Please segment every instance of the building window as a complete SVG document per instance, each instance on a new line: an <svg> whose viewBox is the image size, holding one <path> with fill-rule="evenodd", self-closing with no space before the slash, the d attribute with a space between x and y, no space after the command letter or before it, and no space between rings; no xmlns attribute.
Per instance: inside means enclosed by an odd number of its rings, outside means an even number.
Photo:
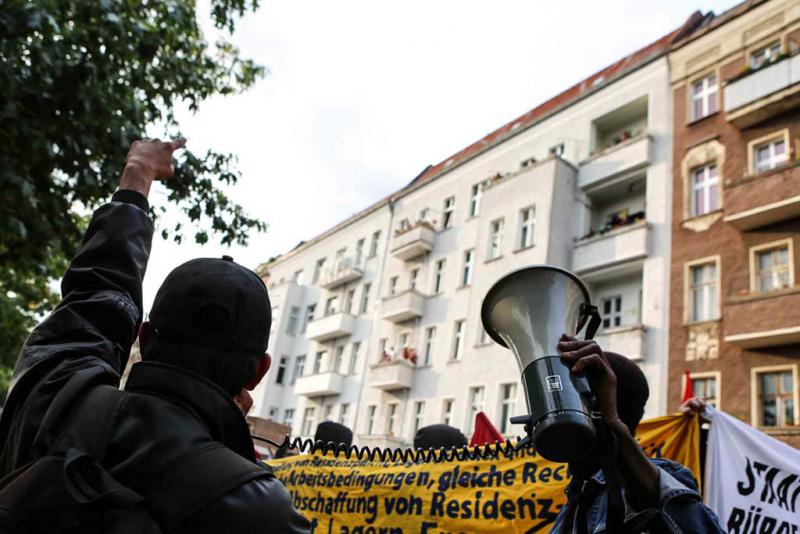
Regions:
<svg viewBox="0 0 800 534"><path fill-rule="evenodd" d="M471 249L464 252L464 260L462 274L462 278L461 282L462 286L468 286L471 284L472 280L474 257L474 249Z"/></svg>
<svg viewBox="0 0 800 534"><path fill-rule="evenodd" d="M283 424L287 426L291 427L293 426L294 410L295 409L285 409L284 411Z"/></svg>
<svg viewBox="0 0 800 534"><path fill-rule="evenodd" d="M276 374L276 381L275 379L276 384L283 384L284 382L287 364L288 362L288 356L281 356L279 362Z"/></svg>
<svg viewBox="0 0 800 534"><path fill-rule="evenodd" d="M312 284L317 284L324 268L325 263L327 258L321 258L316 262L314 271L313 275Z"/></svg>
<svg viewBox="0 0 800 534"><path fill-rule="evenodd" d="M454 329L453 349L451 355L451 360L456 361L461 360L462 356L464 342L465 320L459 320L455 322Z"/></svg>
<svg viewBox="0 0 800 534"><path fill-rule="evenodd" d="M355 249L355 259L354 257L355 266L358 267L360 266L363 254L363 251L365 243L365 239L361 237L357 242Z"/></svg>
<svg viewBox="0 0 800 534"><path fill-rule="evenodd" d="M759 173L768 171L786 163L788 158L785 139L780 137L755 145L753 149L753 169L755 173Z"/></svg>
<svg viewBox="0 0 800 534"><path fill-rule="evenodd" d="M719 283L718 270L716 262L711 262L689 266L689 279L690 321L705 321L717 319L719 316L719 308L718 304L719 296Z"/></svg>
<svg viewBox="0 0 800 534"><path fill-rule="evenodd" d="M603 312L603 317L602 324L603 328L611 328L620 326L622 321L622 297L619 295L602 299L601 304Z"/></svg>
<svg viewBox="0 0 800 534"><path fill-rule="evenodd" d="M409 344L409 332L403 332L398 335L397 342L398 354L403 354L404 349L408 348Z"/></svg>
<svg viewBox="0 0 800 534"><path fill-rule="evenodd" d="M331 404L326 404L324 407L323 415L322 420L325 421L331 421L331 417L333 409L333 405Z"/></svg>
<svg viewBox="0 0 800 534"><path fill-rule="evenodd" d="M490 343L488 334L483 326L482 322L478 322L478 328L477 345L485 345Z"/></svg>
<svg viewBox="0 0 800 534"><path fill-rule="evenodd" d="M691 206L691 215L695 217L700 216L719 209L719 179L717 167L714 163L694 169L692 173Z"/></svg>
<svg viewBox="0 0 800 534"><path fill-rule="evenodd" d="M315 355L312 372L312 374L317 374L321 373L322 369L323 360L327 355L327 351L318 351Z"/></svg>
<svg viewBox="0 0 800 534"><path fill-rule="evenodd" d="M750 67L753 69L757 69L766 64L775 61L781 52L781 46L780 41L777 41L753 51L750 56Z"/></svg>
<svg viewBox="0 0 800 534"><path fill-rule="evenodd" d="M376 411L376 405L371 405L367 407L366 416L366 435L373 435L374 431L374 427Z"/></svg>
<svg viewBox="0 0 800 534"><path fill-rule="evenodd" d="M303 285L304 279L304 272L301 268L300 270L296 271L293 276L293 282L298 285Z"/></svg>
<svg viewBox="0 0 800 534"><path fill-rule="evenodd" d="M268 419L273 420L275 420L277 415L278 409L277 407L270 407L268 411Z"/></svg>
<svg viewBox="0 0 800 534"><path fill-rule="evenodd" d="M559 143L555 145L551 147L550 146L549 152L551 155L559 157L563 157L565 151L565 147L564 143Z"/></svg>
<svg viewBox="0 0 800 534"><path fill-rule="evenodd" d="M295 306L291 307L287 323L286 333L292 336L296 335L299 320L300 316L300 308Z"/></svg>
<svg viewBox="0 0 800 534"><path fill-rule="evenodd" d="M299 334L305 334L307 327L308 323L314 320L314 316L316 307L316 304L312 304L307 307L305 317L300 330Z"/></svg>
<svg viewBox="0 0 800 534"><path fill-rule="evenodd" d="M488 256L489 259L494 259L500 257L502 252L502 245L504 234L504 219L501 218L494 221L490 224L490 238Z"/></svg>
<svg viewBox="0 0 800 534"><path fill-rule="evenodd" d="M452 227L453 220L453 216L455 204L455 197L451 197L445 198L443 212L442 229L446 229Z"/></svg>
<svg viewBox="0 0 800 534"><path fill-rule="evenodd" d="M386 338L381 338L379 341L379 351L378 349L379 357L379 361L383 361L384 357L384 356L388 355L387 350L388 339Z"/></svg>
<svg viewBox="0 0 800 534"><path fill-rule="evenodd" d="M340 407L339 420L338 419L339 424L344 425L346 426L349 409L349 403L342 403Z"/></svg>
<svg viewBox="0 0 800 534"><path fill-rule="evenodd" d="M454 399L446 399L443 401L442 420L443 424L451 426L453 419L454 403Z"/></svg>
<svg viewBox="0 0 800 534"><path fill-rule="evenodd" d="M715 74L712 74L692 83L691 90L692 119L695 120L711 115L717 111L717 98L718 88Z"/></svg>
<svg viewBox="0 0 800 534"><path fill-rule="evenodd" d="M397 435L397 431L398 403L390 403L387 405L386 434L389 436L393 436Z"/></svg>
<svg viewBox="0 0 800 534"><path fill-rule="evenodd" d="M476 184L471 187L469 214L470 217L475 217L479 215L482 192L481 184Z"/></svg>
<svg viewBox="0 0 800 534"><path fill-rule="evenodd" d="M390 278L389 283L389 295L395 295L397 292L398 280L399 280L398 276L394 276Z"/></svg>
<svg viewBox="0 0 800 534"><path fill-rule="evenodd" d="M520 212L519 248L524 249L533 246L534 242L533 235L534 237L535 212L535 208L531 206L523 209Z"/></svg>
<svg viewBox="0 0 800 534"><path fill-rule="evenodd" d="M360 342L354 342L352 345L349 365L348 374L355 375L356 373L358 359L358 355L360 350Z"/></svg>
<svg viewBox="0 0 800 534"><path fill-rule="evenodd" d="M754 271L753 279L751 285L753 291L762 292L767 292L791 287L794 283L791 256L791 239L781 242L764 245L751 249L751 267Z"/></svg>
<svg viewBox="0 0 800 534"><path fill-rule="evenodd" d="M423 360L422 365L431 365L432 361L433 352L435 343L436 331L436 327L432 326L425 329L425 336L423 356Z"/></svg>
<svg viewBox="0 0 800 534"><path fill-rule="evenodd" d="M380 237L380 231L375 231L372 236L369 253L370 258L377 256Z"/></svg>
<svg viewBox="0 0 800 534"><path fill-rule="evenodd" d="M512 426L509 420L514 414L516 400L516 383L507 384L501 385L502 401L501 399L500 427L501 434L508 435L512 433Z"/></svg>
<svg viewBox="0 0 800 534"><path fill-rule="evenodd" d="M305 408L303 418L302 426L301 431L301 435L308 436L312 435L312 429L314 424L315 408L310 406L309 408Z"/></svg>
<svg viewBox="0 0 800 534"><path fill-rule="evenodd" d="M415 268L410 271L409 282L409 288L410 290L414 290L416 289L419 272L419 268Z"/></svg>
<svg viewBox="0 0 800 534"><path fill-rule="evenodd" d="M445 266L445 259L441 259L435 262L433 285L433 294L437 294L441 292L442 288L443 279Z"/></svg>
<svg viewBox="0 0 800 534"><path fill-rule="evenodd" d="M474 431L474 427L476 415L484 409L484 400L485 388L482 386L478 386L469 388L469 419L466 426L469 429L468 434L472 434Z"/></svg>
<svg viewBox="0 0 800 534"><path fill-rule="evenodd" d="M717 375L697 374L699 375L691 375L692 389L694 393L694 397L701 400L707 404L717 408L721 407L719 405Z"/></svg>
<svg viewBox="0 0 800 534"><path fill-rule="evenodd" d="M361 297L360 313L363 314L368 312L369 296L370 289L372 284L367 283L363 285Z"/></svg>
<svg viewBox="0 0 800 534"><path fill-rule="evenodd" d="M336 347L335 352L333 368L332 370L338 373L342 374L342 369L344 353L344 348L346 348L343 345Z"/></svg>
<svg viewBox="0 0 800 534"><path fill-rule="evenodd" d="M297 379L303 375L306 355L298 355L295 361L294 366L293 372L290 384L294 385Z"/></svg>
<svg viewBox="0 0 800 534"><path fill-rule="evenodd" d="M347 290L345 294L344 312L351 314L352 312L353 304L355 293L355 288Z"/></svg>
<svg viewBox="0 0 800 534"><path fill-rule="evenodd" d="M792 368L785 368L776 370L755 370L756 382L756 404L757 426L777 428L798 425L796 409L796 389L794 372Z"/></svg>
<svg viewBox="0 0 800 534"><path fill-rule="evenodd" d="M327 299L325 309L325 317L338 313L338 306L339 296L332 296Z"/></svg>
<svg viewBox="0 0 800 534"><path fill-rule="evenodd" d="M412 427L412 437L416 435L417 431L422 427L424 419L425 401L418 401L414 403L414 414Z"/></svg>

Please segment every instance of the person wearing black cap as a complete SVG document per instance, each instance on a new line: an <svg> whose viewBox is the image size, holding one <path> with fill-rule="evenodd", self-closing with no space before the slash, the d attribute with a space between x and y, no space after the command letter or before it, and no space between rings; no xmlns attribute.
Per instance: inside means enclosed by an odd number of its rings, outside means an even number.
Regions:
<svg viewBox="0 0 800 534"><path fill-rule="evenodd" d="M154 301L149 322L142 323L142 281L149 256L153 231L147 198L152 181L172 176L172 152L185 144L181 139L170 142L138 141L131 146L118 190L109 202L95 211L82 245L62 280L63 301L32 333L21 349L0 423L0 495L0 528L10 523L21 532L66 532L70 513L88 523L80 532L308 532L311 524L294 509L290 495L269 469L257 462L246 421L236 401L245 406L252 402L248 395L269 369L270 358L266 351L271 320L271 308L266 287L257 275L229 258L192 260L174 269L165 280ZM133 365L124 391L118 390L120 376L138 332L143 361ZM30 497L64 489L53 502ZM56 459L58 466L49 480L41 479L42 472Z"/></svg>
<svg viewBox="0 0 800 534"><path fill-rule="evenodd" d="M413 445L415 449L430 449L466 447L469 443L466 437L459 429L443 424L433 424L419 429L416 433L414 437Z"/></svg>
<svg viewBox="0 0 800 534"><path fill-rule="evenodd" d="M576 374L586 376L596 399L602 431L607 435L581 459L570 463L569 467L572 478L566 490L567 502L555 519L551 532L559 534L576 534L597 532L654 533L723 533L715 514L702 503L696 480L686 467L665 459L649 459L635 440L635 431L643 416L649 393L646 377L637 364L625 356L602 350L594 340L578 340L564 333L558 346L562 361Z"/></svg>
<svg viewBox="0 0 800 534"><path fill-rule="evenodd" d="M335 444L339 448L349 448L352 444L353 435L351 430L343 424L331 421L324 421L319 423L315 432L314 441L320 442L324 445L331 443Z"/></svg>

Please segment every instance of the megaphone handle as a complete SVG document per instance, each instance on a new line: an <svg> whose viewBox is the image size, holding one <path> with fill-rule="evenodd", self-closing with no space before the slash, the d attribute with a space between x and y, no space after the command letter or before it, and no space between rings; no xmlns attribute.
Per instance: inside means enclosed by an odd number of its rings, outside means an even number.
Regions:
<svg viewBox="0 0 800 534"><path fill-rule="evenodd" d="M585 340L589 340L593 338L601 324L602 318L596 306L586 304L583 310L584 314L589 316L589 321L586 327L585 334Z"/></svg>

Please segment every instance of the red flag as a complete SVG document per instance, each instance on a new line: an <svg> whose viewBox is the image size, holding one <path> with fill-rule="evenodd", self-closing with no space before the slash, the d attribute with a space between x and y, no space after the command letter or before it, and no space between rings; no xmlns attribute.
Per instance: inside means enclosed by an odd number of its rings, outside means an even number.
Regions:
<svg viewBox="0 0 800 534"><path fill-rule="evenodd" d="M685 374L684 387L682 399L681 403L683 403L690 399L695 397L695 393L694 393L692 380L690 374L691 373L686 369Z"/></svg>
<svg viewBox="0 0 800 534"><path fill-rule="evenodd" d="M479 412L476 416L475 425L475 429L469 444L470 446L490 444L504 441L502 434L496 429L484 412Z"/></svg>

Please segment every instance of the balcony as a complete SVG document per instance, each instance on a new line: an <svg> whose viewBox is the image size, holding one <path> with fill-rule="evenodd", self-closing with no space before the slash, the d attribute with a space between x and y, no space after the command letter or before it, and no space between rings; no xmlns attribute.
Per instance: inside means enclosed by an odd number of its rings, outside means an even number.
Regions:
<svg viewBox="0 0 800 534"><path fill-rule="evenodd" d="M389 449L404 448L408 448L409 445L401 437L382 434L374 434L370 435L358 435L356 440L359 447L367 446L371 448Z"/></svg>
<svg viewBox="0 0 800 534"><path fill-rule="evenodd" d="M343 312L339 312L311 321L307 327L306 336L308 339L320 342L345 336L351 335L355 319L353 315Z"/></svg>
<svg viewBox="0 0 800 534"><path fill-rule="evenodd" d="M413 226L401 229L395 232L394 243L394 248L390 251L394 257L404 261L408 261L432 251L436 232L432 223L424 221L417 223Z"/></svg>
<svg viewBox="0 0 800 534"><path fill-rule="evenodd" d="M397 323L423 316L425 302L425 298L422 294L415 290L408 290L383 299L382 315L383 319Z"/></svg>
<svg viewBox="0 0 800 534"><path fill-rule="evenodd" d="M646 167L650 161L650 155L651 139L649 135L644 134L622 142L604 150L581 163L578 175L578 186L584 189L590 188L603 182L608 179Z"/></svg>
<svg viewBox="0 0 800 534"><path fill-rule="evenodd" d="M795 55L772 63L753 72L728 82L724 89L724 109L727 121L738 128L746 128L800 106L800 55Z"/></svg>
<svg viewBox="0 0 800 534"><path fill-rule="evenodd" d="M333 395L337 395L341 393L343 384L343 375L333 371L326 372L298 377L294 387L294 393L308 397L315 397Z"/></svg>
<svg viewBox="0 0 800 534"><path fill-rule="evenodd" d="M729 298L723 312L723 320L724 340L746 349L754 349L800 343L800 288L793 287L785 289Z"/></svg>
<svg viewBox="0 0 800 534"><path fill-rule="evenodd" d="M623 264L645 258L648 253L647 241L648 241L649 226L645 220L614 229L606 233L583 238L575 243L573 254L572 270L578 274L583 274Z"/></svg>
<svg viewBox="0 0 800 534"><path fill-rule="evenodd" d="M319 284L322 289L333 289L347 283L355 281L361 278L363 274L362 269L358 266L353 258L342 258L332 268L323 272L320 277Z"/></svg>
<svg viewBox="0 0 800 534"><path fill-rule="evenodd" d="M396 359L392 361L379 363L371 367L369 382L372 387L386 391L411 388L415 366L411 361L404 359Z"/></svg>
<svg viewBox="0 0 800 534"><path fill-rule="evenodd" d="M594 337L602 349L623 355L635 361L639 361L644 358L646 330L642 324L637 324L605 329Z"/></svg>
<svg viewBox="0 0 800 534"><path fill-rule="evenodd" d="M794 162L758 175L744 177L726 184L724 192L724 220L742 230L750 230L800 216L800 162Z"/></svg>

